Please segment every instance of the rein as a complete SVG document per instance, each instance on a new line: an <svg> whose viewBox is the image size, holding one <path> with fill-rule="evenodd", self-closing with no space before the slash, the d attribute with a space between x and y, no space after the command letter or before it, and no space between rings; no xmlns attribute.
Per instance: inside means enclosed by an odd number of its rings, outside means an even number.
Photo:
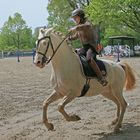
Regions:
<svg viewBox="0 0 140 140"><path fill-rule="evenodd" d="M38 53L42 55L43 55L42 62L43 63L44 63L48 64L52 59L58 50L61 45L69 35L69 32L66 36L60 43L54 51L54 49L51 38L49 37L51 36L45 36L38 40L37 43L37 48L38 48L40 41L41 41L47 38L49 39L49 41L46 48L45 53L40 52L36 52ZM46 56L49 46L49 44L50 44L53 51L53 53L51 57L50 58L49 60Z"/></svg>

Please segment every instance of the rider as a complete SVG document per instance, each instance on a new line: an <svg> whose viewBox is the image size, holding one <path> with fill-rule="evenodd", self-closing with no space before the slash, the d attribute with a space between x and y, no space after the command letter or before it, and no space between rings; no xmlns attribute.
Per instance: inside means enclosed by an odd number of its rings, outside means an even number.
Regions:
<svg viewBox="0 0 140 140"><path fill-rule="evenodd" d="M107 81L102 74L97 64L96 63L96 55L98 54L96 50L96 37L94 31L95 31L92 24L88 21L86 19L84 11L81 9L77 9L72 12L72 17L76 23L76 26L69 30L73 33L73 34L69 36L69 40L72 40L79 39L83 47L78 50L78 54L84 54L86 56L87 60L92 68L95 72L98 78L100 83L104 86L106 86L108 82Z"/></svg>

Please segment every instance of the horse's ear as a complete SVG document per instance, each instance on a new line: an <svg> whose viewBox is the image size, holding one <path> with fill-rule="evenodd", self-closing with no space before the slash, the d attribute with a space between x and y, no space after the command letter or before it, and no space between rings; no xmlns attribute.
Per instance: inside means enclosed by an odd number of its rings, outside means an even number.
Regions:
<svg viewBox="0 0 140 140"><path fill-rule="evenodd" d="M43 35L45 32L44 28L41 28L40 31Z"/></svg>
<svg viewBox="0 0 140 140"><path fill-rule="evenodd" d="M44 28L40 28L39 30L39 34L38 39L42 38L45 34L45 32Z"/></svg>
<svg viewBox="0 0 140 140"><path fill-rule="evenodd" d="M39 34L38 39L39 39L49 34L50 34L50 32L54 29L52 28L40 28L39 30Z"/></svg>
<svg viewBox="0 0 140 140"><path fill-rule="evenodd" d="M46 29L46 35L50 33L53 29L54 28L50 28Z"/></svg>

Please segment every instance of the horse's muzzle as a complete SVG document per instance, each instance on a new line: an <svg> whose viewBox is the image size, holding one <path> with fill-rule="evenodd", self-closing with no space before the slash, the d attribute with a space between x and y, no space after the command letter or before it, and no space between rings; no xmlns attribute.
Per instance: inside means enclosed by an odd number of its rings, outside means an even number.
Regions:
<svg viewBox="0 0 140 140"><path fill-rule="evenodd" d="M42 68L44 68L45 67L45 63L41 63L41 61L36 61L38 62L34 63L37 67Z"/></svg>

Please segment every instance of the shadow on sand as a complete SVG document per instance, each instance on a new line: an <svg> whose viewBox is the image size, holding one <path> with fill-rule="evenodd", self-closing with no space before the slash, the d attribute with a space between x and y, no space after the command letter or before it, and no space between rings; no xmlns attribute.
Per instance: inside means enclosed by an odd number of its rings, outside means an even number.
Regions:
<svg viewBox="0 0 140 140"><path fill-rule="evenodd" d="M119 132L121 133L116 134L112 132L110 133L104 133L106 132L98 133L94 134L94 135L98 135L102 138L97 139L100 140L140 140L140 126L136 126L136 124L129 123L125 123L124 125L123 123L123 127L121 131Z"/></svg>

